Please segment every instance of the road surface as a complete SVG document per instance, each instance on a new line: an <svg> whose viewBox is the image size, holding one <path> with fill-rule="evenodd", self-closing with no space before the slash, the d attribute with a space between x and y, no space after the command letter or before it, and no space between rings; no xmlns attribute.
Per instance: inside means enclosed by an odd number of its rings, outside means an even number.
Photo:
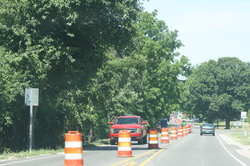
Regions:
<svg viewBox="0 0 250 166"><path fill-rule="evenodd" d="M133 157L117 157L118 151L117 145L108 145L102 146L86 149L85 148L83 152L84 166L167 166L171 165L182 166L250 166L250 159L246 157L239 155L236 151L238 147L234 145L228 145L221 139L220 134L225 134L225 131L216 131L216 136L210 135L200 135L198 126L193 126L193 132L184 137L180 137L176 140L171 140L170 138L170 143L160 143L161 138L159 133L159 149L149 149L147 144L142 145L138 145L137 142L132 142L132 153ZM64 154L57 154L55 155L43 155L35 157L25 158L21 159L5 160L0 161L1 166L64 166ZM171 125L177 125L177 123L171 122Z"/></svg>

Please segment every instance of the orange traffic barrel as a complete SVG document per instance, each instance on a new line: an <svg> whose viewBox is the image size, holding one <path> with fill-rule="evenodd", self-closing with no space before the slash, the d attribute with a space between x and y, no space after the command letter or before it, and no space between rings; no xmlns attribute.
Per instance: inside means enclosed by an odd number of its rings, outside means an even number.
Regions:
<svg viewBox="0 0 250 166"><path fill-rule="evenodd" d="M183 127L178 127L178 137L183 137Z"/></svg>
<svg viewBox="0 0 250 166"><path fill-rule="evenodd" d="M171 139L177 139L177 131L176 127L171 127L170 138Z"/></svg>
<svg viewBox="0 0 250 166"><path fill-rule="evenodd" d="M120 132L118 134L118 157L132 157L132 149L131 144L132 146L131 139L131 132L128 130L120 130Z"/></svg>
<svg viewBox="0 0 250 166"><path fill-rule="evenodd" d="M69 132L65 134L65 155L64 166L83 166L82 143L82 134L81 134L77 131L69 131Z"/></svg>
<svg viewBox="0 0 250 166"><path fill-rule="evenodd" d="M154 128L153 128L149 130L149 135L148 148L159 148L158 141L158 130Z"/></svg>
<svg viewBox="0 0 250 166"><path fill-rule="evenodd" d="M187 124L189 127L189 133L193 132L192 131L192 125L191 124Z"/></svg>
<svg viewBox="0 0 250 166"><path fill-rule="evenodd" d="M186 125L187 130L187 134L190 134L190 129L189 125Z"/></svg>
<svg viewBox="0 0 250 166"><path fill-rule="evenodd" d="M186 136L187 134L187 127L185 125L183 128L183 136Z"/></svg>
<svg viewBox="0 0 250 166"><path fill-rule="evenodd" d="M161 143L169 143L169 139L168 128L163 127L161 130Z"/></svg>

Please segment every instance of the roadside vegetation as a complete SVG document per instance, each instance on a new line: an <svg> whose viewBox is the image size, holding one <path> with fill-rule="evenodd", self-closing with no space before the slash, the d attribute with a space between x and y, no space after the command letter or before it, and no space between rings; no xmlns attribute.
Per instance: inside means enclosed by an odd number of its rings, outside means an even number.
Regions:
<svg viewBox="0 0 250 166"><path fill-rule="evenodd" d="M240 126L239 127L231 128L230 131L237 132L237 133L228 134L227 136L228 136L237 142L238 142L244 145L250 145L250 124L247 122L245 122L244 125L244 127Z"/></svg>
<svg viewBox="0 0 250 166"><path fill-rule="evenodd" d="M242 144L243 145L250 145L250 135L249 134L247 135L246 136L244 132L240 132L238 133L234 133L226 135L228 136L233 139L233 140Z"/></svg>
<svg viewBox="0 0 250 166"><path fill-rule="evenodd" d="M10 0L0 0L0 115L0 153L22 151L27 148L29 140L28 129L29 121L29 107L24 105L25 95L25 88L39 88L39 105L34 107L33 121L34 141L33 147L39 149L56 148L64 145L63 135L69 131L78 131L84 135L83 142L91 144L97 140L106 138L109 131L108 122L121 115L132 114L141 116L151 124L157 119L169 115L172 110L178 107L181 86L178 79L179 75L189 77L191 65L186 57L175 51L184 45L179 40L177 30L170 31L165 22L157 19L157 10L150 13L144 12L140 0L122 1L113 1L97 0L84 2L80 0L63 0L57 1L51 0L33 1L21 0L14 3Z"/></svg>
<svg viewBox="0 0 250 166"><path fill-rule="evenodd" d="M21 158L36 156L43 155L56 154L60 153L64 153L64 148L59 148L55 149L35 149L30 152L28 150L17 152L13 152L7 151L1 154L0 155L0 160L12 159ZM99 140L94 142L90 144L83 144L83 149L93 147L102 145L107 144L109 144L109 139L102 139L104 140Z"/></svg>
<svg viewBox="0 0 250 166"><path fill-rule="evenodd" d="M58 148L60 149L54 150L46 149L32 150L30 153L27 149L27 151L13 152L5 152L0 155L0 160L11 159L22 158L36 156L42 155L55 154L64 152L64 149Z"/></svg>

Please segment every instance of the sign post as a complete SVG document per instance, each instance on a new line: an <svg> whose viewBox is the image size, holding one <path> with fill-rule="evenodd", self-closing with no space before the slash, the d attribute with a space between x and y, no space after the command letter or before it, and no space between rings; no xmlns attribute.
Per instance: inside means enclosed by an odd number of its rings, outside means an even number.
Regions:
<svg viewBox="0 0 250 166"><path fill-rule="evenodd" d="M32 137L33 135L32 134L33 130L32 132L33 126L33 106L38 106L38 102L39 90L38 88L26 88L25 91L25 104L26 106L30 106L30 117L29 134L29 150L31 153L32 149L32 140L33 142Z"/></svg>
<svg viewBox="0 0 250 166"><path fill-rule="evenodd" d="M247 117L247 112L241 112L241 117L243 122L242 127L242 131L244 135L244 122Z"/></svg>

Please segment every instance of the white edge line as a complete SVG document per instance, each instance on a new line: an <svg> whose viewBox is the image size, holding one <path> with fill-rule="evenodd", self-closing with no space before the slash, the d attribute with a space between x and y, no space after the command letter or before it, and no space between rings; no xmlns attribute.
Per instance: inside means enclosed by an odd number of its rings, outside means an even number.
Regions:
<svg viewBox="0 0 250 166"><path fill-rule="evenodd" d="M229 155L230 155L237 161L241 164L243 165L241 166L248 166L246 164L241 161L228 151L226 147L224 146L219 137L220 136L216 136L222 146L226 151L226 153L227 151Z"/></svg>

